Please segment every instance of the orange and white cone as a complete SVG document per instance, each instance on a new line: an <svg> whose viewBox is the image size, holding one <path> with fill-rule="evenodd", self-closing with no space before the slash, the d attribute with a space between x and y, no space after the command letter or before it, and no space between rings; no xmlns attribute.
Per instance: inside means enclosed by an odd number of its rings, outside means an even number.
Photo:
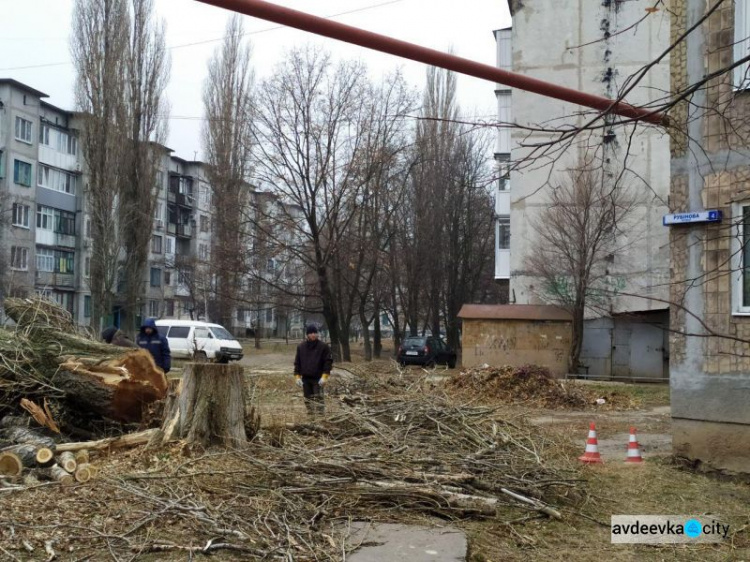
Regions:
<svg viewBox="0 0 750 562"><path fill-rule="evenodd" d="M641 455L640 448L636 436L636 429L631 426L627 452L626 463L642 463L643 459Z"/></svg>
<svg viewBox="0 0 750 562"><path fill-rule="evenodd" d="M603 462L598 451L598 443L596 433L595 424L590 422L590 427L584 454L579 459L581 462L589 464L599 463L603 463Z"/></svg>

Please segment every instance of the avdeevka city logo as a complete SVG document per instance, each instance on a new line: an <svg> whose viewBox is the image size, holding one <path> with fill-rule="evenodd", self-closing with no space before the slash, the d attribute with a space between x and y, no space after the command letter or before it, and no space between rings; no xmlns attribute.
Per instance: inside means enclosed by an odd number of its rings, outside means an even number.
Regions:
<svg viewBox="0 0 750 562"><path fill-rule="evenodd" d="M695 538L699 537L702 533L702 526L701 522L696 519L691 519L685 522L684 528L684 532L688 537Z"/></svg>

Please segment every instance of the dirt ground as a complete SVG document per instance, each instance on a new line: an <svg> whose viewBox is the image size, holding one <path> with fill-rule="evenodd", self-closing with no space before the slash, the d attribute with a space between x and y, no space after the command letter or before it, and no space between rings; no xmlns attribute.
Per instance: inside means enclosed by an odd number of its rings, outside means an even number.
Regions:
<svg viewBox="0 0 750 562"><path fill-rule="evenodd" d="M576 501L559 507L563 518L559 522L533 511L498 511L497 519L450 521L468 534L470 562L533 561L669 560L750 561L750 484L739 479L697 473L671 458L669 388L661 385L624 385L588 383L589 388L604 395L614 392L629 396L634 407L623 410L590 409L583 411L541 409L530 404L493 404L501 418L517 425L532 424L536 441L529 444L546 464L576 483L570 492ZM177 446L161 451L120 451L95 459L100 472L97 482L65 489L42 487L0 494L0 560L49 560L43 545L51 540L58 560L190 560L202 557L199 553L180 551L150 552L134 551L127 558L117 554L111 545L141 543L167 529L175 545L194 544L193 529L178 512L187 508L198 518L220 514L223 520L241 520L258 512L233 491L252 463L252 449L229 458L211 450L204 453L187 451ZM248 378L252 402L260 414L263 431L272 432L290 425L310 423L300 393L292 378L294 343L266 342L261 350L248 348L242 362ZM685 546L628 546L611 544L609 522L613 514L697 515L731 524L729 538L719 545ZM344 408L340 399L361 378L387 376L419 381L418 392L444 395L444 380L460 371L441 368L429 371L414 367L401 372L393 361L382 360L370 365L362 362L361 349L355 348L355 362L334 366L326 416L334 416ZM596 422L603 465L587 466L580 464L590 421ZM636 426L645 463L637 466L624 464L628 429ZM211 554L215 560L253 560L259 557L220 550ZM487 404L485 397L460 395L447 398L463 405ZM269 513L257 515L270 534L279 532ZM381 512L376 516L380 521L403 520L403 514ZM296 560L331 560L331 556L302 554ZM293 449L301 444L290 435L282 446ZM207 479L200 476L220 463L221 470ZM414 515L414 521L430 524L430 520ZM252 482L243 481L244 489L251 490ZM21 537L35 550L29 553ZM401 386L403 392L412 392L411 386ZM445 520L431 520L433 524L444 525Z"/></svg>

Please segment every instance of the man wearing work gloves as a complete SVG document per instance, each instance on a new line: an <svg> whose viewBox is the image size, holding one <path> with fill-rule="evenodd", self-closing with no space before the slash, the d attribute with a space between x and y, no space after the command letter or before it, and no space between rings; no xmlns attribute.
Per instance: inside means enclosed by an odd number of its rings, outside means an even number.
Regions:
<svg viewBox="0 0 750 562"><path fill-rule="evenodd" d="M308 415L324 414L324 403L323 388L327 383L332 366L333 360L330 347L318 339L318 328L314 325L309 325L306 329L306 339L297 348L294 365L296 384L302 388Z"/></svg>

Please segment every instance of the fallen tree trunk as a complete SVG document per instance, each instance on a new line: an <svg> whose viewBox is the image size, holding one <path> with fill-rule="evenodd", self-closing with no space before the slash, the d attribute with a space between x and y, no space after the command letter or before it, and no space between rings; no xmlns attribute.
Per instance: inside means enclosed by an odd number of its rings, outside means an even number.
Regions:
<svg viewBox="0 0 750 562"><path fill-rule="evenodd" d="M144 406L166 397L167 383L166 377L161 369L156 366L150 354L144 350L129 351L121 358L96 364L75 360L70 360L63 363L52 381L55 386L65 392L68 402L118 422L139 422L142 418Z"/></svg>
<svg viewBox="0 0 750 562"><path fill-rule="evenodd" d="M15 443L22 444L33 444L41 447L45 447L54 450L56 444L55 439L44 435L28 427L11 427L2 431L2 435L7 439Z"/></svg>
<svg viewBox="0 0 750 562"><path fill-rule="evenodd" d="M165 375L154 363L149 353L143 350L133 351L96 341L76 326L70 314L56 304L41 298L24 299L6 298L3 305L8 316L16 322L15 331L0 330L0 353L4 360L0 365L0 413L18 413L21 399L41 397L51 400L56 417L60 417L62 427L69 425L102 428L97 419L125 423L142 421L144 406L164 398L167 384ZM16 420L12 419L2 424L15 425Z"/></svg>
<svg viewBox="0 0 750 562"><path fill-rule="evenodd" d="M44 479L57 481L64 486L74 485L75 481L74 476L66 471L58 465L55 464L48 468L39 470L38 472Z"/></svg>

